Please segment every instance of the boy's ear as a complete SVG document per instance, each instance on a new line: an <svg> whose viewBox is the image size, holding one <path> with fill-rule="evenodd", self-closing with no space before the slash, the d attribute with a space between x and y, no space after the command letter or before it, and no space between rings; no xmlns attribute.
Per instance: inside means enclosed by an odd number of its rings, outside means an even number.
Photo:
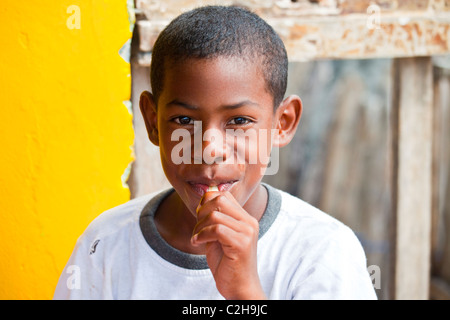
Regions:
<svg viewBox="0 0 450 320"><path fill-rule="evenodd" d="M157 123L157 119L156 104L153 95L148 91L143 91L140 96L139 105L145 124L148 134L150 140L154 145L159 146L159 139Z"/></svg>
<svg viewBox="0 0 450 320"><path fill-rule="evenodd" d="M276 131L274 138L273 146L278 147L282 147L286 145L291 141L294 136L297 129L302 112L302 103L300 98L295 95L291 95L286 98L280 105L276 111L276 118L275 116L276 123L275 127Z"/></svg>

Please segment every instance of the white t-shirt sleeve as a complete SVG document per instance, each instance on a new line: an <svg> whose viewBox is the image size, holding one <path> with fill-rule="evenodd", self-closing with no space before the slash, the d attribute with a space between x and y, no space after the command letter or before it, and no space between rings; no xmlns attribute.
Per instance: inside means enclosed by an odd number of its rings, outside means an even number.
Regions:
<svg viewBox="0 0 450 320"><path fill-rule="evenodd" d="M102 272L96 264L91 254L92 250L96 250L99 243L94 240L91 244L87 239L82 240L83 235L77 242L72 254L63 271L59 279L53 298L56 300L84 300L109 299L105 295L105 287L104 278Z"/></svg>
<svg viewBox="0 0 450 320"><path fill-rule="evenodd" d="M333 299L344 300L349 299L353 300L358 299L368 300L377 298L374 288L367 270L365 253L359 241L353 232L347 226L342 226L335 230L321 241L316 244L305 258L309 261L302 261L308 266L308 270L302 270L301 274L296 278L292 279L292 295L294 299Z"/></svg>

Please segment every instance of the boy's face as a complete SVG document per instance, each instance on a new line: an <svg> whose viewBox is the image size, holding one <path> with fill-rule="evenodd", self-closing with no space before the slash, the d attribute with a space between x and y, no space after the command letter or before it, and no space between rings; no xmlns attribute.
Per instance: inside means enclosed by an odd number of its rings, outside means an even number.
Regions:
<svg viewBox="0 0 450 320"><path fill-rule="evenodd" d="M146 121L154 128L149 130L150 139L160 147L162 165L167 178L189 210L194 214L202 196L209 186L218 186L220 191L229 191L243 207L257 187L264 173L272 145L271 134L279 119L278 111L274 112L272 95L267 91L264 77L257 65L240 59L219 57L214 59L190 59L181 63L173 64L165 70L165 79L162 93L152 115L145 114Z"/></svg>

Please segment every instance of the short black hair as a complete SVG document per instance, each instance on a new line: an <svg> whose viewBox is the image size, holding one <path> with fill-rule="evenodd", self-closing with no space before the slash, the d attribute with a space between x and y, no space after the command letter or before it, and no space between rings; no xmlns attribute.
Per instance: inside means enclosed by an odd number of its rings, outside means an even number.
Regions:
<svg viewBox="0 0 450 320"><path fill-rule="evenodd" d="M164 77L164 70L170 63L179 62L189 58L210 59L223 56L228 57L239 57L250 58L249 61L259 61L266 83L266 88L273 97L274 106L276 109L283 99L286 91L288 62L285 46L280 38L270 25L257 15L244 8L233 6L204 6L182 14L176 18L160 33L153 47L150 77L153 94L157 103L163 89Z"/></svg>

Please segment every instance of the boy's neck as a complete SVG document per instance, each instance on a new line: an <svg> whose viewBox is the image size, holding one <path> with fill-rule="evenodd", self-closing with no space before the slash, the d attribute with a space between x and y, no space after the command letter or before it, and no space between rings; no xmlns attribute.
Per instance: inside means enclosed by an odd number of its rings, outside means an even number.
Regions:
<svg viewBox="0 0 450 320"><path fill-rule="evenodd" d="M205 254L205 246L197 247L192 246L190 240L192 236L192 232L197 222L197 220L184 204L177 192L173 192L161 202L155 213L154 221L158 231L164 240L173 247L184 252L194 254ZM267 205L268 195L266 188L259 184L243 207L246 211L259 221L263 215Z"/></svg>

